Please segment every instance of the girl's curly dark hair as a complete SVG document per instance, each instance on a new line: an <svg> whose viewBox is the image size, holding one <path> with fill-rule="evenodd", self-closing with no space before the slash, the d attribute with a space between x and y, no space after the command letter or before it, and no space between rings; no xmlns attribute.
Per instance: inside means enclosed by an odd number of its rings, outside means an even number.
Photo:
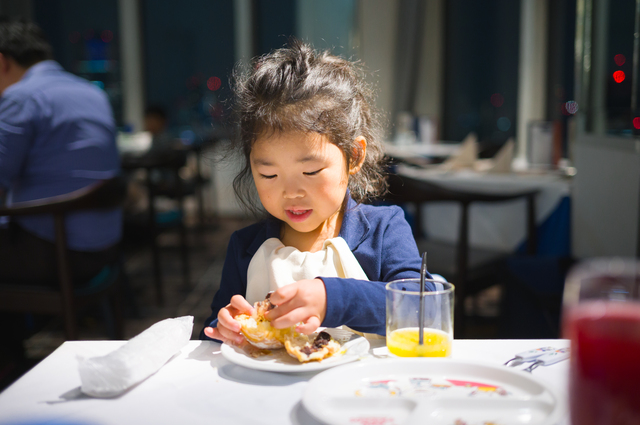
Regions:
<svg viewBox="0 0 640 425"><path fill-rule="evenodd" d="M365 137L367 144L365 159L360 171L349 177L348 189L356 202L363 202L383 195L387 189L387 183L383 173L384 167L381 139L382 129L377 114L373 108L373 92L365 82L363 69L356 63L331 54L327 51L317 52L309 45L294 39L287 47L275 50L268 54L254 59L248 72L237 67L233 73L234 99L233 112L238 130L238 141L233 145L243 156L243 167L234 180L234 189L238 199L254 213L256 209L249 156L256 138L277 132L296 131L305 133L312 132L324 135L344 152L348 164L357 163L362 153L355 141L358 136Z"/></svg>

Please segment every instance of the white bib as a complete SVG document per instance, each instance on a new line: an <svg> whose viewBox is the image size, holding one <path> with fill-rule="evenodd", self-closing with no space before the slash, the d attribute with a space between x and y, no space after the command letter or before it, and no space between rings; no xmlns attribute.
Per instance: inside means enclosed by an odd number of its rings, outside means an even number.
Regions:
<svg viewBox="0 0 640 425"><path fill-rule="evenodd" d="M246 300L251 304L263 300L268 292L274 291L283 286L305 279L313 279L320 276L329 277L352 278L362 280L369 280L344 239L340 237L325 240L322 250L315 252L302 252L293 247L287 247L277 238L267 239L260 247L251 260L248 270Z"/></svg>

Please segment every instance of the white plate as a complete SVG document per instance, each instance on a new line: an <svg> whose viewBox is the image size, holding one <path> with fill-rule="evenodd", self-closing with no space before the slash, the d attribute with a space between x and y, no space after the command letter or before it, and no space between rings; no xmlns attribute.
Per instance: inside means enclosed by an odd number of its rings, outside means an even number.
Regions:
<svg viewBox="0 0 640 425"><path fill-rule="evenodd" d="M553 425L563 417L564 408L557 393L532 375L525 372L491 364L445 359L406 358L398 359L370 360L340 367L319 374L311 379L304 393L302 402L307 411L320 421L332 424L412 424L481 425L489 423L498 425L527 424Z"/></svg>
<svg viewBox="0 0 640 425"><path fill-rule="evenodd" d="M342 347L340 352L320 362L314 361L313 362L301 363L287 353L285 349L274 350L270 350L270 354L255 357L251 357L245 349L232 345L224 343L221 347L221 352L226 359L236 364L249 368L260 370L278 372L308 372L322 370L357 360L368 352L369 348L369 342L363 337L346 330L341 329L327 328L325 331L332 335L334 339L341 343Z"/></svg>

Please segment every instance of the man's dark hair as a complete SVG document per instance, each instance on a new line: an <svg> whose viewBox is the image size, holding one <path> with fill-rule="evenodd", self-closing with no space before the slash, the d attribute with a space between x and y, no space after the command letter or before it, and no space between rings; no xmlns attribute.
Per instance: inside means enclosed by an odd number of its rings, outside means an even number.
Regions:
<svg viewBox="0 0 640 425"><path fill-rule="evenodd" d="M22 20L11 20L5 17L0 17L0 53L7 57L11 58L21 66L27 68L41 61L52 58L52 50L42 30L36 24Z"/></svg>

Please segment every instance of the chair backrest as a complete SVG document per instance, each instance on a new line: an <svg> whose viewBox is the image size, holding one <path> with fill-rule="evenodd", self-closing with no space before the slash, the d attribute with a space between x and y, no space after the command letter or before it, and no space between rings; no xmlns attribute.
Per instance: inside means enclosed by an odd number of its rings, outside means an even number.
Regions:
<svg viewBox="0 0 640 425"><path fill-rule="evenodd" d="M151 151L143 155L134 155L130 154L122 156L121 161L123 169L128 170L133 170L143 168L149 169L160 168L178 169L186 165L188 152L185 150L158 150L156 151Z"/></svg>
<svg viewBox="0 0 640 425"><path fill-rule="evenodd" d="M43 312L58 311L64 315L66 333L69 339L74 339L76 335L74 291L71 275L65 225L65 216L70 212L83 210L106 209L118 208L124 201L127 192L126 181L119 176L106 180L102 180L70 193L38 200L22 202L13 204L9 207L0 208L0 216L17 216L50 214L54 216L55 236L55 246L58 270L59 291L43 291L24 285L14 285L4 286L1 291L0 297L6 297L3 302L21 304L20 309L27 311ZM59 311L52 305L46 304L55 304L59 306Z"/></svg>
<svg viewBox="0 0 640 425"><path fill-rule="evenodd" d="M0 208L0 216L16 216L66 213L70 211L86 210L91 209L109 209L118 207L123 204L126 194L126 182L122 177L118 176L107 180L102 180L72 192L65 194L37 200L15 203L8 207L4 207Z"/></svg>

